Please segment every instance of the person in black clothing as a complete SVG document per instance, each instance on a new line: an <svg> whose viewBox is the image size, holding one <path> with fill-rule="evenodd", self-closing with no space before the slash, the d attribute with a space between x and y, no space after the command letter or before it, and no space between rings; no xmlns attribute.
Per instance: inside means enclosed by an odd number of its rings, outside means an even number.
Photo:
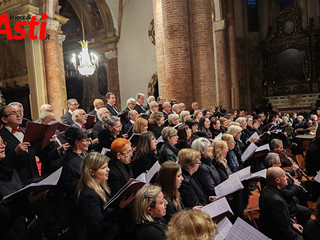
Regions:
<svg viewBox="0 0 320 240"><path fill-rule="evenodd" d="M84 158L81 170L81 177L79 183L77 198L77 212L75 220L74 228L72 231L74 239L109 239L117 239L118 221L125 207L132 202L134 196L132 195L126 199L122 199L119 204L119 205L113 208L109 207L106 209L103 208L104 204L110 199L110 191L107 184L110 169L108 167L108 158L100 153L92 152Z"/></svg>
<svg viewBox="0 0 320 240"><path fill-rule="evenodd" d="M221 132L222 134L220 120L217 118L213 117L212 119L211 117L210 124L210 129L212 133L212 138L214 138L220 134Z"/></svg>
<svg viewBox="0 0 320 240"><path fill-rule="evenodd" d="M236 143L232 135L230 134L223 134L222 139L223 140L227 143L228 147L228 150L226 158L227 160L227 165L228 165L230 169L233 173L239 170L240 168L240 166L236 155L233 149L234 149Z"/></svg>
<svg viewBox="0 0 320 240"><path fill-rule="evenodd" d="M315 207L315 215L316 219L309 219L304 228L303 233L304 240L311 240L315 239L315 236L319 237L320 235L320 200L318 200Z"/></svg>
<svg viewBox="0 0 320 240"><path fill-rule="evenodd" d="M164 121L164 117L162 112L156 112L152 113L148 121L149 123L148 129L153 132L157 140L161 135L161 132L163 128Z"/></svg>
<svg viewBox="0 0 320 240"><path fill-rule="evenodd" d="M75 122L72 119L72 112L77 109L78 109L79 105L78 101L77 100L72 98L73 99L68 99L67 103L68 111L62 116L61 117L61 122L68 125L71 125Z"/></svg>
<svg viewBox="0 0 320 240"><path fill-rule="evenodd" d="M98 109L97 114L97 120L98 120L95 124L92 129L92 133L93 139L98 138L99 133L102 131L103 131L102 125L102 121L103 117L110 117L110 113L108 109L104 107Z"/></svg>
<svg viewBox="0 0 320 240"><path fill-rule="evenodd" d="M201 164L201 155L198 151L191 149L182 149L179 153L178 157L178 161L181 166L182 170L183 181L179 189L184 207L190 208L196 206L203 206L213 201L217 197L213 196L207 195L198 180L193 175L198 169Z"/></svg>
<svg viewBox="0 0 320 240"><path fill-rule="evenodd" d="M134 201L133 215L136 223L134 234L134 239L139 240L165 240L166 238L165 233L167 229L167 223L163 219L166 213L167 202L159 186L150 185L142 188L136 193Z"/></svg>
<svg viewBox="0 0 320 240"><path fill-rule="evenodd" d="M199 121L198 130L197 135L200 137L204 137L210 139L212 139L212 134L209 128L210 128L210 122L209 118L201 117Z"/></svg>
<svg viewBox="0 0 320 240"><path fill-rule="evenodd" d="M153 133L149 131L142 133L139 137L139 138L136 150L132 160L132 168L134 176L137 177L142 173L145 172L150 169L159 158L157 154L157 145L155 137Z"/></svg>
<svg viewBox="0 0 320 240"><path fill-rule="evenodd" d="M177 130L171 127L166 127L162 130L161 135L164 142L159 152L159 157L161 165L164 162L169 160L172 161L176 162L177 161L177 157L179 150L173 145L176 145L178 141L178 139Z"/></svg>
<svg viewBox="0 0 320 240"><path fill-rule="evenodd" d="M110 175L108 181L111 190L111 194L114 195L128 182L130 178L133 178L133 175L132 170L130 165L132 154L131 142L126 139L122 138L118 138L111 144L111 148L110 148L112 156L113 156L111 160L109 165L110 171Z"/></svg>
<svg viewBox="0 0 320 240"><path fill-rule="evenodd" d="M187 120L186 120L185 124L188 125L191 130L191 138L190 136L191 142L198 138L199 136L197 135L198 127L198 122L193 119L189 119Z"/></svg>
<svg viewBox="0 0 320 240"><path fill-rule="evenodd" d="M242 128L238 126L230 126L228 129L227 134L229 134L233 136L236 143L234 148L233 150L235 153L237 157L239 164L241 164L242 163L241 158L242 154L245 150L247 146L244 142L242 142L241 138L242 132Z"/></svg>
<svg viewBox="0 0 320 240"><path fill-rule="evenodd" d="M164 216L164 220L168 223L174 214L184 208L184 207L181 200L180 194L178 190L180 187L183 180L182 172L181 168L179 164L171 161L167 161L162 164L158 174L157 177L157 181L160 185L165 196L165 198L168 203L166 210L166 215Z"/></svg>
<svg viewBox="0 0 320 240"><path fill-rule="evenodd" d="M319 160L320 152L320 128L319 126L316 132L316 136L315 139L312 140L308 148L306 156L306 168L307 174L311 176L315 176L320 169L320 158Z"/></svg>
<svg viewBox="0 0 320 240"><path fill-rule="evenodd" d="M191 148L201 153L201 164L199 167L198 171L196 171L194 175L198 180L202 186L204 190L208 196L212 196L216 195L214 189L214 187L221 183L222 182L219 173L215 167L212 163L213 153L213 148L211 143L208 139L202 138L198 138L193 142Z"/></svg>
<svg viewBox="0 0 320 240"><path fill-rule="evenodd" d="M101 151L103 147L104 148L110 149L112 143L116 138L121 137L121 131L122 127L121 123L120 118L115 116L110 116L112 117L103 117L102 121L102 125L104 129L104 130L100 132L98 136L99 142L99 149L97 150Z"/></svg>
<svg viewBox="0 0 320 240"><path fill-rule="evenodd" d="M260 215L259 219L261 224L260 225L260 231L270 238L277 240L300 240L304 239L298 234L298 232L302 233L302 226L293 222L290 218L290 213L286 202L283 198L280 191L283 188L287 185L287 178L285 174L284 170L278 167L272 167L267 170L267 175L266 179L268 184L263 190L260 196L259 201Z"/></svg>
<svg viewBox="0 0 320 240"><path fill-rule="evenodd" d="M182 124L182 125L178 127L178 133L177 131L178 138L179 136L178 142L175 146L176 148L180 150L184 148L190 148L191 146L191 140L192 130L186 124Z"/></svg>

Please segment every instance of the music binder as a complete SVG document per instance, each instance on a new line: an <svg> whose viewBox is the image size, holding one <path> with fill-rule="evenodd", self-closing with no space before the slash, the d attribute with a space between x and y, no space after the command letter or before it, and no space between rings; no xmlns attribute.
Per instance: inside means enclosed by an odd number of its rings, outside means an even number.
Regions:
<svg viewBox="0 0 320 240"><path fill-rule="evenodd" d="M15 200L20 198L24 196L28 196L32 191L35 194L42 192L49 189L57 184L60 178L62 170L62 167L60 167L60 168L46 178L41 181L37 183L32 183L24 187L13 193L7 195L2 199L5 200Z"/></svg>
<svg viewBox="0 0 320 240"><path fill-rule="evenodd" d="M23 142L28 142L30 143L32 148L42 148L42 149L51 144L50 140L51 138L55 133L58 127L58 123L49 125L41 124L32 122L28 122L24 136Z"/></svg>
<svg viewBox="0 0 320 240"><path fill-rule="evenodd" d="M129 180L116 194L108 201L106 203L103 207L105 209L109 207L113 207L117 205L123 198L127 198L133 194L134 194L145 185L145 183L135 179L130 178Z"/></svg>

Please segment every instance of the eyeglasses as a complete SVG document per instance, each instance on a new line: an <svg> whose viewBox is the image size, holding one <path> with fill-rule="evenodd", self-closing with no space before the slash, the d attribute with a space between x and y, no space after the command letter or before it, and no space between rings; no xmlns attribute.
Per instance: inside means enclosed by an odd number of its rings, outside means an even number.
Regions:
<svg viewBox="0 0 320 240"><path fill-rule="evenodd" d="M173 137L178 137L178 135L174 135L170 136L170 138Z"/></svg>
<svg viewBox="0 0 320 240"><path fill-rule="evenodd" d="M127 157L132 156L133 155L133 151L132 150L126 153L121 152L120 154L122 154L126 156Z"/></svg>
<svg viewBox="0 0 320 240"><path fill-rule="evenodd" d="M74 103L69 105L78 106L80 105L77 103Z"/></svg>
<svg viewBox="0 0 320 240"><path fill-rule="evenodd" d="M201 165L202 163L202 162L198 162L194 164Z"/></svg>
<svg viewBox="0 0 320 240"><path fill-rule="evenodd" d="M8 117L13 115L17 116L21 114L22 113L20 113L16 111L13 111L6 115L6 117Z"/></svg>

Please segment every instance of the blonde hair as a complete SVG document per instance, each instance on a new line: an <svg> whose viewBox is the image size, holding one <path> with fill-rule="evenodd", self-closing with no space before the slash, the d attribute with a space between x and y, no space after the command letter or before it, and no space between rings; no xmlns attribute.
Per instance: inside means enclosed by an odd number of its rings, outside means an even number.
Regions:
<svg viewBox="0 0 320 240"><path fill-rule="evenodd" d="M142 118L138 118L134 124L133 127L133 132L138 133L140 133L141 134L144 127L148 126L148 121L146 119Z"/></svg>
<svg viewBox="0 0 320 240"><path fill-rule="evenodd" d="M161 191L161 187L154 185L148 185L150 186L145 186L140 189L136 194L133 203L133 215L134 219L137 224L143 223L154 222L154 220L150 213L148 212L148 208L154 208L156 205L156 199L158 195L159 195Z"/></svg>
<svg viewBox="0 0 320 240"><path fill-rule="evenodd" d="M227 165L227 160L222 156L222 152L228 150L228 147L226 142L222 140L217 140L212 143L213 149L213 153L217 160L225 166Z"/></svg>
<svg viewBox="0 0 320 240"><path fill-rule="evenodd" d="M176 135L177 135L177 129L176 129L172 127L166 127L161 131L161 135L162 137L164 142L168 142L168 138L173 136Z"/></svg>
<svg viewBox="0 0 320 240"><path fill-rule="evenodd" d="M230 134L234 137L240 132L243 130L240 126L236 126L232 125L234 126L230 126L227 131L227 132L225 133Z"/></svg>
<svg viewBox="0 0 320 240"><path fill-rule="evenodd" d="M191 149L185 149L187 148L180 150L178 154L178 163L182 166L180 167L188 171L190 167L193 167L196 163L200 161L201 157L201 153L195 150Z"/></svg>
<svg viewBox="0 0 320 240"><path fill-rule="evenodd" d="M170 221L168 225L168 229L166 233L167 240L212 240L217 233L218 229L216 225L212 220L208 214L202 211L198 210L182 210L173 216Z"/></svg>
<svg viewBox="0 0 320 240"><path fill-rule="evenodd" d="M199 113L203 113L202 112L201 110L195 110L193 115L193 119L196 119Z"/></svg>
<svg viewBox="0 0 320 240"><path fill-rule="evenodd" d="M228 133L222 135L222 140L228 143L229 142L234 141L234 137L230 134L226 134Z"/></svg>
<svg viewBox="0 0 320 240"><path fill-rule="evenodd" d="M81 175L78 186L78 198L85 185L93 189L100 197L103 201L104 202L106 202L106 195L104 191L105 191L109 194L110 194L110 190L106 182L107 181L102 181L101 185L102 189L100 188L94 180L93 176L90 174L90 170L97 170L102 167L105 163L108 163L109 159L108 157L97 152L92 152L90 153L84 157L82 164L81 171Z"/></svg>
<svg viewBox="0 0 320 240"><path fill-rule="evenodd" d="M186 116L190 116L190 112L188 111L182 111L180 114L180 118L181 122L185 122L186 121L185 118Z"/></svg>

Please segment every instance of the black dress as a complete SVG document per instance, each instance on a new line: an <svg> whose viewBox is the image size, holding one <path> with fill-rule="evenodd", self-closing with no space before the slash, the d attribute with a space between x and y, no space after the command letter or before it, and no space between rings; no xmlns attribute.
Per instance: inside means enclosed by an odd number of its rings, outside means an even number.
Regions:
<svg viewBox="0 0 320 240"><path fill-rule="evenodd" d="M132 165L132 170L135 178L136 177L137 177L142 173L146 172L146 170L148 170L153 166L156 161L160 161L158 156L155 152L151 152L147 155L142 155L138 158L133 158Z"/></svg>
<svg viewBox="0 0 320 240"><path fill-rule="evenodd" d="M148 131L150 131L154 133L156 139L158 139L161 135L161 133L164 127L163 126L159 126L156 124L149 124L148 127Z"/></svg>

